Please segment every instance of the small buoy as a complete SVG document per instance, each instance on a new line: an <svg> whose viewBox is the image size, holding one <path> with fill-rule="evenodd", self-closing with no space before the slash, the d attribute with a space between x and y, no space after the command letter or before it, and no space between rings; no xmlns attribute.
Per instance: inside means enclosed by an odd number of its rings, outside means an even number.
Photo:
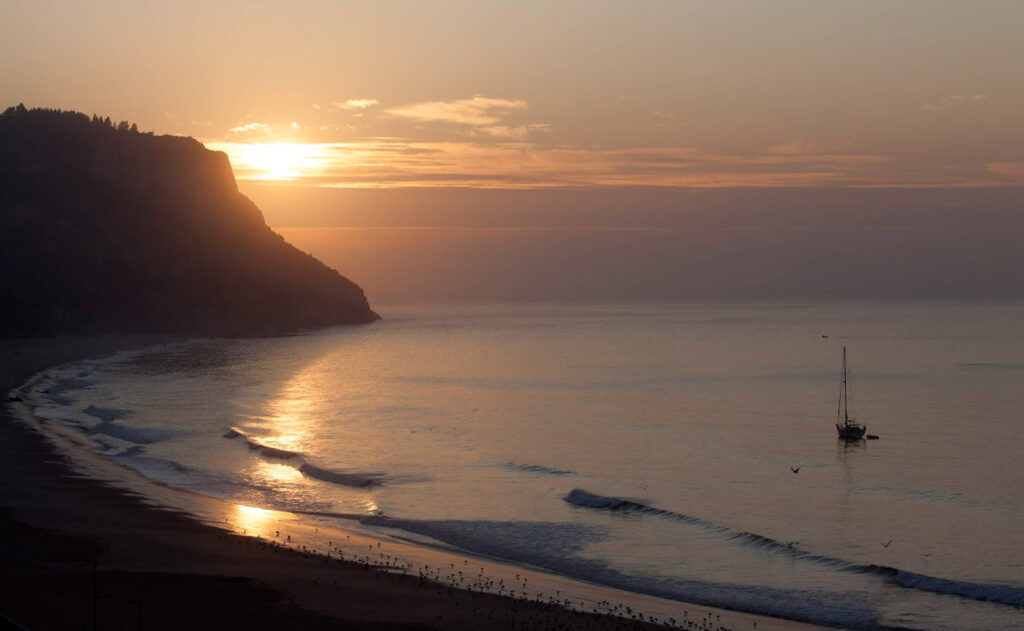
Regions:
<svg viewBox="0 0 1024 631"><path fill-rule="evenodd" d="M877 435L873 435L869 434L868 436L867 434L867 439L871 440L875 440L879 439L879 436Z"/></svg>

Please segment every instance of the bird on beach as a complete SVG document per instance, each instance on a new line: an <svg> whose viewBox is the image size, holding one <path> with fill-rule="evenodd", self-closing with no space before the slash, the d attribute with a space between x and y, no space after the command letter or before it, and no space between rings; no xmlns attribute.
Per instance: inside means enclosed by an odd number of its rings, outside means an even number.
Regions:
<svg viewBox="0 0 1024 631"><path fill-rule="evenodd" d="M798 474L802 466L801 466L794 467L790 467L792 473L797 474Z"/></svg>
<svg viewBox="0 0 1024 631"><path fill-rule="evenodd" d="M881 544L884 548L888 548L889 546L893 541L891 538L887 543L883 543Z"/></svg>

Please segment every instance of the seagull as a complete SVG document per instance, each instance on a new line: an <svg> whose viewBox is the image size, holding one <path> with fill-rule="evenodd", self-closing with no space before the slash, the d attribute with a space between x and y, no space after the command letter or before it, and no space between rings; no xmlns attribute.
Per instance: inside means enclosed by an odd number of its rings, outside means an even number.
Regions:
<svg viewBox="0 0 1024 631"><path fill-rule="evenodd" d="M891 544L893 540L891 538L887 543L883 543L881 544L884 548L888 548L890 544Z"/></svg>
<svg viewBox="0 0 1024 631"><path fill-rule="evenodd" d="M798 474L801 468L801 466L796 466L798 467L790 467L791 470L793 474Z"/></svg>

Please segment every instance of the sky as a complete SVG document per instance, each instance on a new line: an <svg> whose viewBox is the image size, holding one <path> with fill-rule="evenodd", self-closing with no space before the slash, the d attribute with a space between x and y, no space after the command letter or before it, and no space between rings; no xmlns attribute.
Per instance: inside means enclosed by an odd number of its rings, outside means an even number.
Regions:
<svg viewBox="0 0 1024 631"><path fill-rule="evenodd" d="M1009 251L997 264L1017 265L1024 163L1024 5L1015 1L694 1L340 2L51 2L7 0L0 7L0 95L5 105L60 107L136 122L142 130L193 136L230 156L242 191L259 204L270 224L384 300L671 299L867 296L1024 296L1019 283L1006 283L983 253ZM900 283L884 272L827 290L793 271L821 265L822 243L843 228L857 230L854 267L875 270L873 250L914 259ZM914 232L903 241L866 232L861 217ZM952 238L967 272L954 274L936 253ZM693 276L694 265L707 272L700 283Z"/></svg>

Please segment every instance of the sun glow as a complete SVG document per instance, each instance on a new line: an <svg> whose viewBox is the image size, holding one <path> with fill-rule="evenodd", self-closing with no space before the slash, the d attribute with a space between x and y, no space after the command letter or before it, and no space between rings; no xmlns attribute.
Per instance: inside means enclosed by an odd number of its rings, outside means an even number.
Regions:
<svg viewBox="0 0 1024 631"><path fill-rule="evenodd" d="M234 515L236 526L246 534L252 534L259 535L264 534L263 530L275 516L274 512L269 510L241 504L235 506L236 511Z"/></svg>
<svg viewBox="0 0 1024 631"><path fill-rule="evenodd" d="M323 168L325 157L319 146L314 144L275 142L273 143L257 143L233 144L227 151L235 168L250 174L250 179L286 181L317 174Z"/></svg>

